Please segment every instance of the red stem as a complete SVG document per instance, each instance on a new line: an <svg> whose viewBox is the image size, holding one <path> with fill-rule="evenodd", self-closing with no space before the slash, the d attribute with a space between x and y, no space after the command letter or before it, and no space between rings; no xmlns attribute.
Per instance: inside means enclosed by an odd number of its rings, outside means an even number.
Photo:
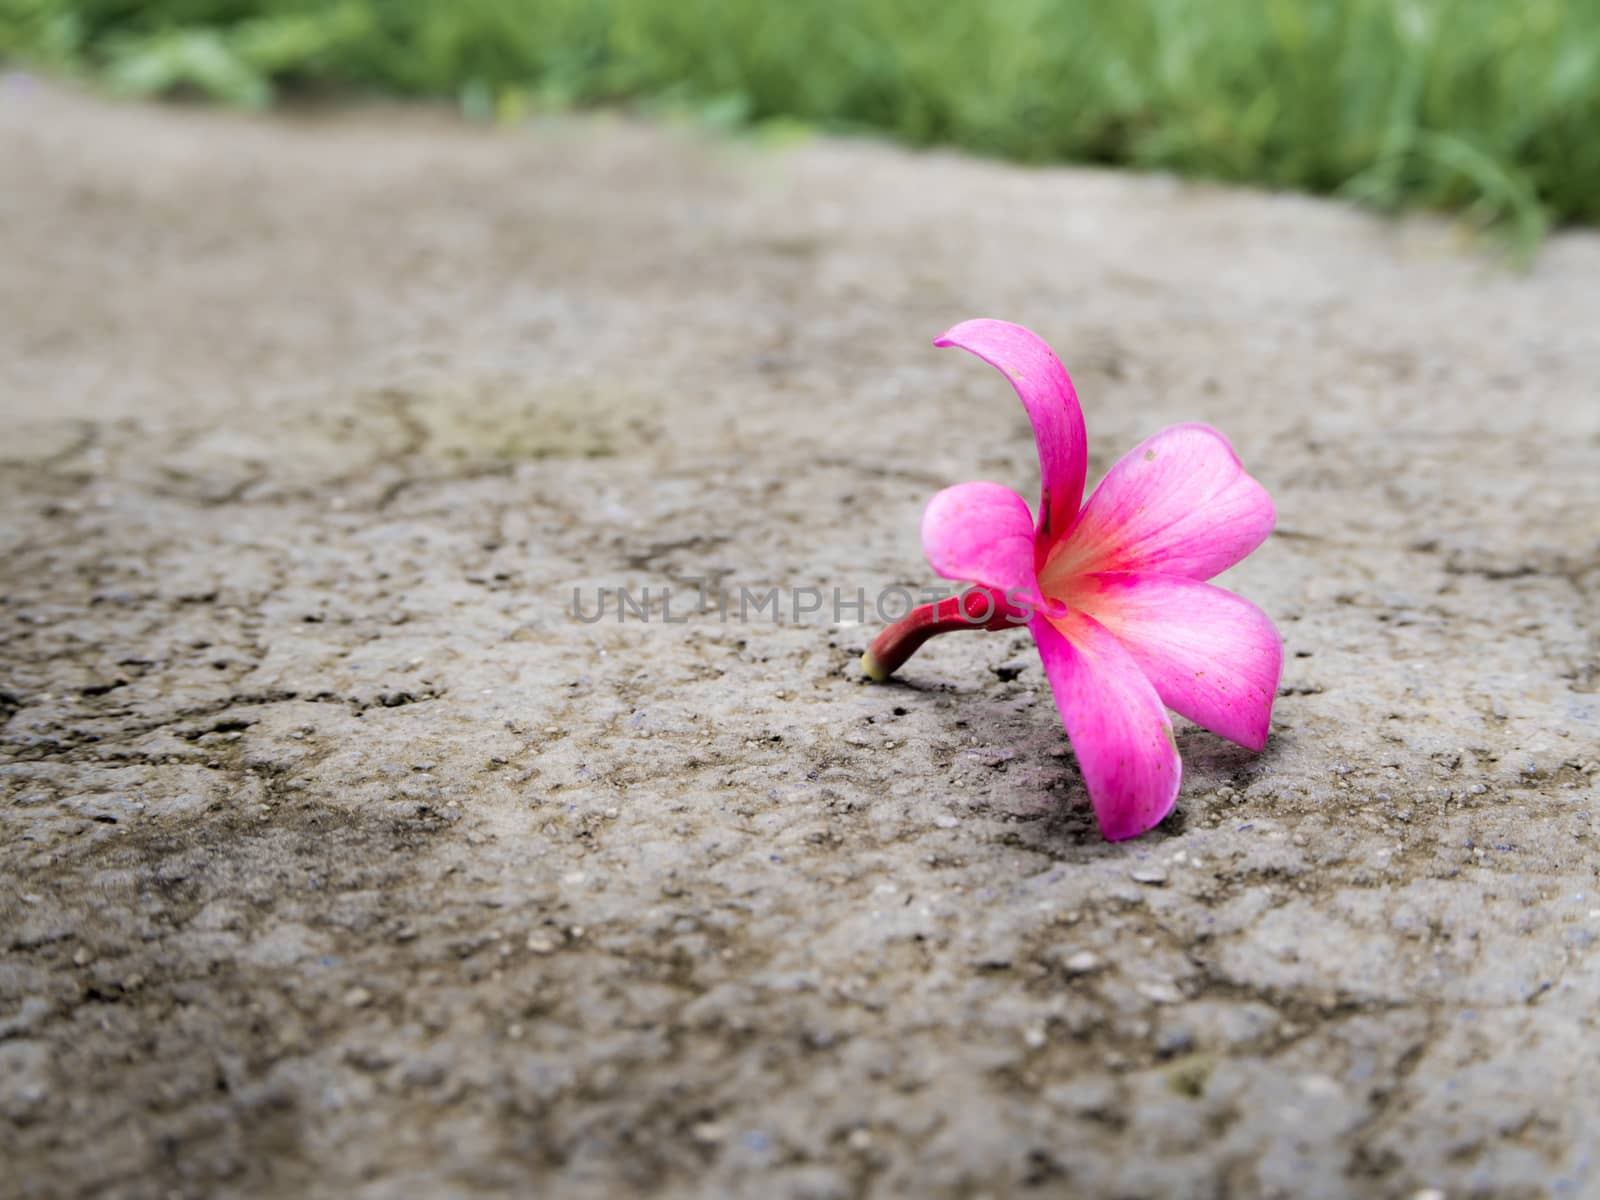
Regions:
<svg viewBox="0 0 1600 1200"><path fill-rule="evenodd" d="M966 630L1004 631L1023 627L1030 616L1029 612L1010 603L999 589L976 586L965 593L915 608L903 618L883 630L873 641L861 660L862 668L869 678L880 682L886 680L930 638L938 634Z"/></svg>

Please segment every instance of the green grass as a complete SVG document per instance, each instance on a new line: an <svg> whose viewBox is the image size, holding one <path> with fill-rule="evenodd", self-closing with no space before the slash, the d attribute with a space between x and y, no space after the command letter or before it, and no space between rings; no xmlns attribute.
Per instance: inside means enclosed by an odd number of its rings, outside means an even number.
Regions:
<svg viewBox="0 0 1600 1200"><path fill-rule="evenodd" d="M1600 0L626 0L0 0L0 56L53 69L92 72L120 91L144 95L197 90L228 103L261 107L285 92L326 87L456 99L473 115L509 119L546 106L643 101L690 107L727 124L791 119L829 129L882 132L915 145L947 144L1029 162L1084 161L1129 165L1355 197L1386 208L1413 205L1462 210L1475 222L1505 224L1530 241L1550 222L1600 221Z"/></svg>

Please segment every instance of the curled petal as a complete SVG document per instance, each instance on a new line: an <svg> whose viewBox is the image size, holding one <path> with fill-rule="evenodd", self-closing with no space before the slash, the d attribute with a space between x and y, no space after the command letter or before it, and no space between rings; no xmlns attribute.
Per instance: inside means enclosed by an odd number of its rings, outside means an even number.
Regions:
<svg viewBox="0 0 1600 1200"><path fill-rule="evenodd" d="M949 487L936 494L926 506L920 529L925 555L936 572L947 579L982 584L1016 596L1036 597L1033 524L1026 502L1013 490L991 482L972 482Z"/></svg>
<svg viewBox="0 0 1600 1200"><path fill-rule="evenodd" d="M1041 546L1071 528L1082 500L1086 471L1086 432L1082 412L1070 377L1050 347L1032 331L1010 322L979 318L958 324L933 342L936 346L963 348L1001 371L1010 380L1028 415L1033 428L1040 467L1042 491L1038 517L1038 539Z"/></svg>
<svg viewBox="0 0 1600 1200"><path fill-rule="evenodd" d="M1265 540L1275 524L1275 509L1265 489L1245 472L1223 434L1203 424L1184 424L1168 428L1139 444L1114 466L1089 499L1070 534L1059 543L1039 572L1047 595L1056 595L1073 575L1100 572L1150 572L1206 580L1244 558Z"/></svg>
<svg viewBox="0 0 1600 1200"><path fill-rule="evenodd" d="M1181 764L1169 720L1156 691L1130 654L1113 635L1086 614L1076 611L1051 619L1036 615L1030 626L1103 834L1112 841L1140 835L1157 825L1173 808L1181 777Z"/></svg>
<svg viewBox="0 0 1600 1200"><path fill-rule="evenodd" d="M1210 584L1180 577L1142 574L1101 574L1076 577L1061 598L1073 609L1082 611L1118 638L1167 706L1212 732L1257 752L1265 746L1282 665L1282 643L1268 616L1247 600Z"/></svg>

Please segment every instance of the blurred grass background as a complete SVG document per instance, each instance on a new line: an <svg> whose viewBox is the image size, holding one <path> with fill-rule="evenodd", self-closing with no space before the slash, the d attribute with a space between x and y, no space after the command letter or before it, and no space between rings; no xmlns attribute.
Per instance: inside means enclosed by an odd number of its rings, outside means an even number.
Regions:
<svg viewBox="0 0 1600 1200"><path fill-rule="evenodd" d="M915 145L946 144L1029 162L1074 161L1120 164L1348 196L1386 208L1418 205L1462 211L1474 222L1508 226L1522 242L1535 241L1547 224L1600 220L1600 0L780 0L0 0L0 56L16 64L91 74L121 92L142 95L196 92L233 105L262 107L281 95L333 89L454 99L472 116L513 121L545 107L639 101L691 111L722 126L790 120L831 130L881 132Z"/></svg>

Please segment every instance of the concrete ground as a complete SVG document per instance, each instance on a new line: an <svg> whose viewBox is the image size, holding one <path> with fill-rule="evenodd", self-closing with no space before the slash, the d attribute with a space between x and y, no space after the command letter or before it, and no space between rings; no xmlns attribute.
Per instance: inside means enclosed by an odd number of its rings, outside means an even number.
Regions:
<svg viewBox="0 0 1600 1200"><path fill-rule="evenodd" d="M1441 221L1383 222L1330 203L1083 170L1038 170L831 141L775 149L593 117L496 132L394 109L253 119L173 108L121 107L17 78L0 85L0 1162L0 1196L1114 1197L1600 1196L1600 856L1600 236L1557 236L1524 274ZM879 623L691 612L696 577L754 591L929 585L917 517L936 488L975 477L1035 488L1028 425L1001 377L929 339L974 314L1026 322L1057 345L1085 400L1094 475L1139 438L1180 419L1219 425L1279 503L1279 533L1227 579L1279 621L1287 663L1269 747L1256 757L1184 726L1185 779L1175 815L1142 840L1103 843L1026 634L944 638L886 686L864 684L854 660ZM576 620L604 589L650 587L651 620Z"/></svg>

